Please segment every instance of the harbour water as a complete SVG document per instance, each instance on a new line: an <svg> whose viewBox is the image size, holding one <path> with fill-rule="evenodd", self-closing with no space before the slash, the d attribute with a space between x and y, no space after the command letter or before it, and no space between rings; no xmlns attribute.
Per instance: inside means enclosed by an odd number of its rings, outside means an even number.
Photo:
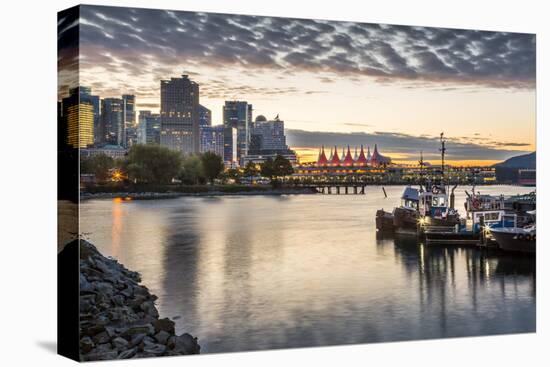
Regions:
<svg viewBox="0 0 550 367"><path fill-rule="evenodd" d="M81 228L85 235L103 254L114 257L129 268L141 272L144 284L159 297L157 304L161 316L176 318L178 334L185 331L198 336L204 353L436 338L535 332L536 297L535 258L465 247L437 246L429 247L409 238L379 238L375 231L375 211L382 208L389 210L398 203L403 187L395 186L385 187L389 198L385 198L381 187L370 186L364 195L227 196L221 197L187 197L163 200L91 200L83 202L81 208ZM510 186L478 186L480 193L503 194L529 193L529 188ZM467 187L458 187L456 203L461 208Z"/></svg>

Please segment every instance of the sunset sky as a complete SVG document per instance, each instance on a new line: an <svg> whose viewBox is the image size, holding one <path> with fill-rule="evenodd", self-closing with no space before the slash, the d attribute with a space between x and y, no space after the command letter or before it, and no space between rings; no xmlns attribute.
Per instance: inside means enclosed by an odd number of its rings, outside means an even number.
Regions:
<svg viewBox="0 0 550 367"><path fill-rule="evenodd" d="M427 159L437 159L437 139L443 130L448 138L448 158L456 163L489 164L519 154L535 150L535 36L530 34L504 33L328 21L89 6L81 6L79 58L75 59L69 50L60 50L60 95L66 94L68 86L78 83L71 72L79 60L81 85L91 86L94 93L104 98L130 93L136 94L137 109L158 111L160 95L160 80L187 74L200 85L200 103L212 110L214 124L222 124L222 106L225 100L246 100L254 106L254 116L262 114L271 119L277 114L284 120L289 145L304 158L317 155L320 146L377 144L382 153L400 161L416 161L421 150ZM73 19L59 19L60 41L79 24Z"/></svg>

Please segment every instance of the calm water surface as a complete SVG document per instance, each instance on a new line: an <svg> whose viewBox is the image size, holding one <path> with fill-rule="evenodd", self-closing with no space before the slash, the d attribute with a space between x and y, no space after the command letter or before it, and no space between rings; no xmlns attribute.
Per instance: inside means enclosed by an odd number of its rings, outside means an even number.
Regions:
<svg viewBox="0 0 550 367"><path fill-rule="evenodd" d="M220 352L448 337L527 332L535 332L535 258L482 251L477 249L438 246L428 247L406 238L377 238L375 230L375 210L382 208L389 210L398 203L403 187L386 187L388 198L384 198L381 187L369 187L365 195L248 196L196 198L142 201L93 200L84 202L81 209L81 225L88 238L105 254L116 258L128 267L141 273L145 285L159 297L157 303L161 316L176 317L177 332L185 331L199 337L203 352ZM508 186L478 187L482 193L528 193L526 188ZM458 188L457 203L462 206L465 188Z"/></svg>

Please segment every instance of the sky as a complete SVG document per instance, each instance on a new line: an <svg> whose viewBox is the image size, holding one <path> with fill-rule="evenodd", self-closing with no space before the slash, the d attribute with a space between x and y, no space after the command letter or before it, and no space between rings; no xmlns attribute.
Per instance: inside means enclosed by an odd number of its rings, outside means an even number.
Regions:
<svg viewBox="0 0 550 367"><path fill-rule="evenodd" d="M246 100L254 106L254 116L261 114L269 119L279 115L285 122L288 144L297 151L302 161L316 158L321 146L378 146L380 152L404 163L417 161L421 150L427 160L436 160L439 135L443 131L448 140L448 160L457 164L489 164L536 149L535 83L536 35L526 34L282 18L95 6L81 6L80 20L60 15L58 26L60 48L58 61L60 97L75 83L92 87L93 93L105 98L134 92L138 110L158 111L160 100L160 80L186 74L200 85L200 103L212 111L213 124L222 124L222 107L225 100ZM80 45L67 41L79 29Z"/></svg>

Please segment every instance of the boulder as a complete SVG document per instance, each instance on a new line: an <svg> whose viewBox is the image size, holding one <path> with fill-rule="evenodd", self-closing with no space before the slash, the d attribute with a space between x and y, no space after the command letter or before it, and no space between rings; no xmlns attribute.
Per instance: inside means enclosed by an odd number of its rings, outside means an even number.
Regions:
<svg viewBox="0 0 550 367"><path fill-rule="evenodd" d="M163 330L161 330L154 336L158 343L165 345L167 344L167 342L171 335L167 332Z"/></svg>
<svg viewBox="0 0 550 367"><path fill-rule="evenodd" d="M163 331L165 331L170 334L175 334L175 322L171 320L168 318L161 318L163 319L158 319L153 322L154 328L156 332Z"/></svg>
<svg viewBox="0 0 550 367"><path fill-rule="evenodd" d="M111 342L114 348L115 348L119 350L124 350L128 348L129 344L129 342L125 339L121 337L115 337Z"/></svg>
<svg viewBox="0 0 550 367"><path fill-rule="evenodd" d="M135 347L121 352L120 353L117 357L117 359L127 359L132 358L136 355L137 351L137 347L136 349Z"/></svg>

